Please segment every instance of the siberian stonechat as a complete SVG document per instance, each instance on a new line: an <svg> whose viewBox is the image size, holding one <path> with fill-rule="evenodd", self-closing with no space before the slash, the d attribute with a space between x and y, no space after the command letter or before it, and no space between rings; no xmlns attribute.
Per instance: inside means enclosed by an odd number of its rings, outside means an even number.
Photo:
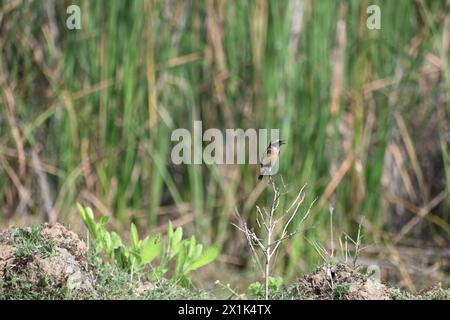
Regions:
<svg viewBox="0 0 450 320"><path fill-rule="evenodd" d="M271 172L279 158L280 154L280 146L287 143L284 140L278 139L271 142L265 151L262 155L260 161L260 167L261 165L260 174L257 180L262 180L264 175L268 175L271 182L272 180L272 172Z"/></svg>

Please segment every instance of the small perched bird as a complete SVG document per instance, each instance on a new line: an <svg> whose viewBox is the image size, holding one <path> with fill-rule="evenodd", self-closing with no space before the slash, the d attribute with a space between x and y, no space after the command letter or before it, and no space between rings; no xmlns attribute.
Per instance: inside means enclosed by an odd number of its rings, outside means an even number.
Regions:
<svg viewBox="0 0 450 320"><path fill-rule="evenodd" d="M268 175L270 179L271 182L272 180L272 176L271 171L278 160L280 153L280 146L287 143L282 139L278 139L271 142L264 153L263 154L260 161L260 167L261 165L260 173L262 173L258 176L258 180L262 180L262 179L264 175Z"/></svg>

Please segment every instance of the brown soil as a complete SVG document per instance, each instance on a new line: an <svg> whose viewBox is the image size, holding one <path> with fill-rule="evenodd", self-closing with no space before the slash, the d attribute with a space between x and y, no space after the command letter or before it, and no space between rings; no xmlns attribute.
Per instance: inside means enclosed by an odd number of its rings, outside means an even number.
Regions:
<svg viewBox="0 0 450 320"><path fill-rule="evenodd" d="M37 245L30 245L31 251L20 251L19 247L27 235L31 235L31 228L23 228L20 233L18 229L11 229L0 233L0 289L7 294L14 294L26 288L27 292L37 293L51 289L62 289L61 294L66 287L81 292L92 292L94 287L95 271L87 262L87 248L84 242L74 233L59 224L45 224L39 229L40 235ZM46 248L46 251L38 248Z"/></svg>
<svg viewBox="0 0 450 320"><path fill-rule="evenodd" d="M391 299L391 295L389 289L378 281L365 276L358 271L345 264L337 264L333 265L325 265L317 271L311 274L307 274L287 290L289 296L301 299L318 299L322 300L326 299L359 300L386 300Z"/></svg>

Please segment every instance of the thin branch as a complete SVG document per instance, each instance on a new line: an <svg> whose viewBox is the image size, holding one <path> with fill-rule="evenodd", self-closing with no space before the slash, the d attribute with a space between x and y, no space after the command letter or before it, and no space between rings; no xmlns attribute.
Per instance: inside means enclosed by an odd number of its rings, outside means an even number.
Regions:
<svg viewBox="0 0 450 320"><path fill-rule="evenodd" d="M300 207L304 201L306 195L304 191L306 183L300 190L295 199L289 207L280 218L275 219L276 213L279 207L281 195L273 180L271 180L274 193L272 203L270 209L263 207L256 206L256 222L260 230L262 225L266 231L265 239L260 239L254 231L248 228L247 224L242 218L236 208L236 215L239 221L239 225L233 223L231 224L244 234L255 258L259 267L263 269L265 284L265 297L268 298L268 284L270 273L271 260L276 253L281 243L294 235L300 231L298 230L289 233L288 229L291 224L298 213ZM276 226L289 215L289 217L285 223L278 239L274 240L276 233ZM307 218L315 201L311 204L300 222L301 223ZM264 258L264 269L256 248L258 246L261 250ZM315 244L319 252L324 249Z"/></svg>

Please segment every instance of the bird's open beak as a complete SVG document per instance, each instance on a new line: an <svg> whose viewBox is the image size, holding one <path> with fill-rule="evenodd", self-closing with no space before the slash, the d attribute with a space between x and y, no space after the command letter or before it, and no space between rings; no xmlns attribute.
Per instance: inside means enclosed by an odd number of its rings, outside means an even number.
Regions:
<svg viewBox="0 0 450 320"><path fill-rule="evenodd" d="M286 144L285 140L280 140L279 143L280 146Z"/></svg>

